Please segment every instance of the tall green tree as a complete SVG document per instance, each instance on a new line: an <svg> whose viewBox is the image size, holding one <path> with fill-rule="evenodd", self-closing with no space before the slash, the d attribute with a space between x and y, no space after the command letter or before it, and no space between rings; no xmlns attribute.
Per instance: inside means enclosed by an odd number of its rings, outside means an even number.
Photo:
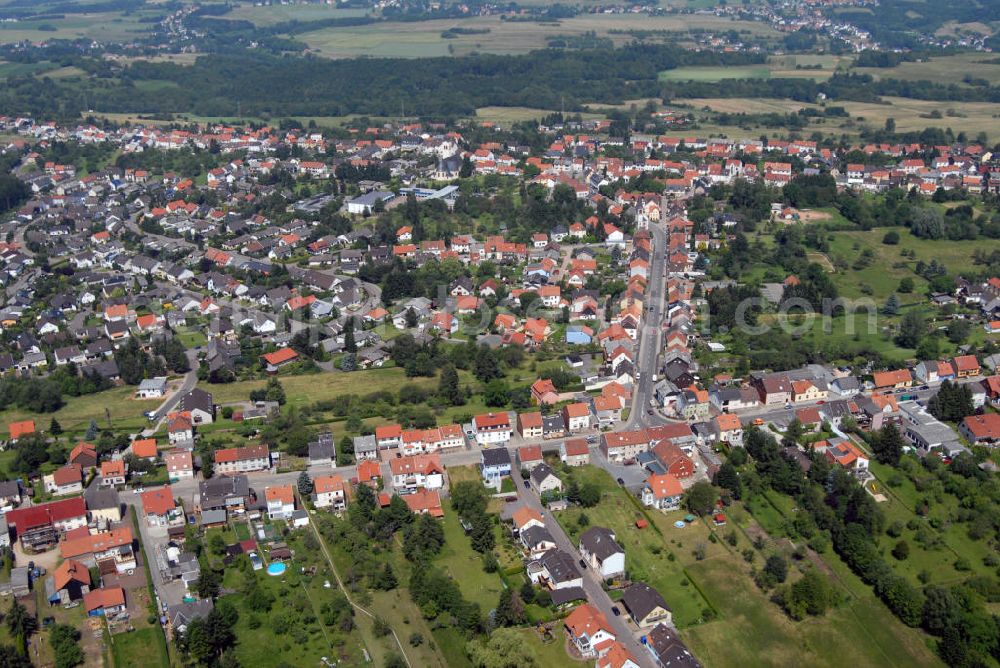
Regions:
<svg viewBox="0 0 1000 668"><path fill-rule="evenodd" d="M907 348L916 348L924 337L926 333L926 327L924 319L919 311L910 309L904 316L900 324L898 333L896 337L896 342L900 347Z"/></svg>
<svg viewBox="0 0 1000 668"><path fill-rule="evenodd" d="M438 392L439 396L453 406L459 406L465 404L465 397L460 387L458 373L453 364L446 364L442 370L439 382L439 387Z"/></svg>

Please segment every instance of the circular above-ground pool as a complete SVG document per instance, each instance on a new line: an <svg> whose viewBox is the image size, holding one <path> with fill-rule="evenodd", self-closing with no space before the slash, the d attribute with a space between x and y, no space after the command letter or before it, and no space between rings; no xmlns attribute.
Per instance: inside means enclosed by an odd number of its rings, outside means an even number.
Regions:
<svg viewBox="0 0 1000 668"><path fill-rule="evenodd" d="M683 521L679 520L674 523L675 528L684 528L687 524Z"/></svg>
<svg viewBox="0 0 1000 668"><path fill-rule="evenodd" d="M284 574L286 570L286 565L281 562L274 562L267 566L267 571L268 575L273 576L279 576Z"/></svg>

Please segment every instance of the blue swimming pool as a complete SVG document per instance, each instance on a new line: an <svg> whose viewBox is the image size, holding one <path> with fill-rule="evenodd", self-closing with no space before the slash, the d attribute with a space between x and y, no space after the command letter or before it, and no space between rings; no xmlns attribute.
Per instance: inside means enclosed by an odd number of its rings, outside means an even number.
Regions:
<svg viewBox="0 0 1000 668"><path fill-rule="evenodd" d="M267 566L267 573L271 576L279 576L284 574L286 570L286 564L279 562L274 562Z"/></svg>

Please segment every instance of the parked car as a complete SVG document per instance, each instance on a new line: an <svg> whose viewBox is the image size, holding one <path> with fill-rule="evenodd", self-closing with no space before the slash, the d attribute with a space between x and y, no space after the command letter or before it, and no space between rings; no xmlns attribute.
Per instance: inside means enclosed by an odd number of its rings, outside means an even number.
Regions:
<svg viewBox="0 0 1000 668"><path fill-rule="evenodd" d="M580 559L579 562L580 567L586 569L587 567L587 565L584 559Z"/></svg>
<svg viewBox="0 0 1000 668"><path fill-rule="evenodd" d="M611 610L612 614L616 617L620 615L620 610L618 606L612 606Z"/></svg>

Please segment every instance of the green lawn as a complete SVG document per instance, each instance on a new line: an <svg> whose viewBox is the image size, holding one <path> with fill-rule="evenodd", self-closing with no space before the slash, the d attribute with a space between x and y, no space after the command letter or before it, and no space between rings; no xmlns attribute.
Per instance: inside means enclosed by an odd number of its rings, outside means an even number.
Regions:
<svg viewBox="0 0 1000 668"><path fill-rule="evenodd" d="M628 493L617 485L606 472L595 467L586 466L573 471L581 482L597 482L603 491L602 501L593 508L583 509L576 507L554 514L575 543L586 528L601 526L612 529L626 553L626 567L631 579L648 583L662 594L673 610L675 624L682 628L698 623L708 603L691 583L684 571L684 561L698 545L704 544L708 554L713 556L723 548L708 542L708 530L703 525L693 524L683 529L675 529L672 524L684 513L650 513L653 525L641 530L635 527L636 520L645 517L628 498ZM583 513L589 518L589 525L583 529L579 525L579 518Z"/></svg>
<svg viewBox="0 0 1000 668"><path fill-rule="evenodd" d="M135 666L148 666L162 668L169 668L170 662L166 652L166 648L162 630L157 627L148 627L136 631L115 635L112 639L112 655L116 668L125 668Z"/></svg>
<svg viewBox="0 0 1000 668"><path fill-rule="evenodd" d="M136 432L147 426L148 422L143 415L145 411L157 408L160 403L153 401L141 401L134 399L135 387L121 387L94 394L77 397L64 396L65 405L54 413L39 414L17 408L11 408L0 412L0 427L5 433L8 423L28 419L34 419L37 430L47 431L52 417L58 421L64 432L80 437L87 429L92 419L97 421L99 427L103 429L108 427L107 417L110 416L112 429L121 432Z"/></svg>
<svg viewBox="0 0 1000 668"><path fill-rule="evenodd" d="M252 574L259 586L272 594L274 601L270 611L248 608L241 592L226 596L235 603L239 612L236 633L238 639L236 654L243 666L317 665L321 656L341 661L346 665L360 665L364 663L362 633L358 628L349 632L323 624L321 611L324 604L334 599L338 592L329 566L318 550L309 550L298 532L290 536L289 544L295 555L285 575L279 578L268 576L265 569ZM225 570L224 586L240 592L244 580L244 572L234 566ZM315 576L301 573L301 567L317 569ZM357 613L354 621L359 625L364 622ZM276 632L277 625L286 627L287 631ZM329 580L334 586L328 589L323 586Z"/></svg>
<svg viewBox="0 0 1000 668"><path fill-rule="evenodd" d="M919 259L927 263L934 259L943 264L953 273L971 265L973 252L983 247L983 241L928 240L915 237L906 230L898 227L900 242L896 245L886 245L881 242L888 229L881 228L865 231L833 231L829 256L845 258L850 265L863 250L872 250L875 259L868 268L834 273L832 277L841 295L846 297L857 298L866 296L861 290L862 284L871 287L873 292L871 296L880 306L892 292L896 291L900 280L905 277L913 278L915 286L914 294L899 294L902 304L911 303L921 298L926 281L914 274L913 269ZM902 258L902 250L914 251L916 258Z"/></svg>
<svg viewBox="0 0 1000 668"><path fill-rule="evenodd" d="M718 620L685 629L681 634L692 651L705 666L787 666L798 665L839 667L844 666L892 666L896 667L941 665L923 644L920 633L904 627L873 597L829 611L825 617L796 622L791 620L754 585L735 554L707 560L689 566L688 571L721 614Z"/></svg>
<svg viewBox="0 0 1000 668"><path fill-rule="evenodd" d="M728 578L706 572L715 567L709 560L690 566L689 571L727 623L714 622L690 629L691 647L699 657L723 665L739 665L751 656L768 656L765 665L783 665L789 645L808 658L807 665L871 665L904 666L940 665L940 661L928 648L928 637L918 630L905 627L831 549L821 555L823 571L841 597L841 602L822 617L793 622L747 578ZM741 529L740 545L728 557L731 571L742 570L749 575L748 564L735 553L749 547L748 529L755 524L767 531L772 540L764 548L764 556L779 551L792 561L792 578L796 572L812 565L791 560L792 544L784 537L785 518L795 512L793 499L771 491L766 498L756 497L744 509L737 505L729 510L730 525ZM741 642L728 645L730 637L739 637ZM762 628L774 629L770 634L761 633ZM759 567L762 555L758 553L755 558ZM759 597L759 603L751 603L753 597ZM771 641L785 636L779 643Z"/></svg>
<svg viewBox="0 0 1000 668"><path fill-rule="evenodd" d="M396 392L401 385L409 383L428 388L437 388L436 378L407 378L401 368L382 368L345 373L341 372L329 372L292 376L279 376L280 381L285 391L289 405L300 407L343 394L369 393L379 391ZM210 386L217 405L240 401L247 401L252 390L264 388L267 381L262 379Z"/></svg>
<svg viewBox="0 0 1000 668"><path fill-rule="evenodd" d="M406 584L411 578L411 565L403 557L399 548L380 552L378 556L380 563L390 562L400 586L388 592L370 592L370 599L362 602L364 608L373 615L387 620L399 638L412 665L433 668L443 668L451 664L444 643L437 639L437 632L430 627L413 601ZM361 639L376 665L382 665L391 654L400 652L392 636L382 637L375 635L373 619L365 613L356 612L355 617ZM327 546L341 576L351 571L351 560L342 547L327 541ZM426 640L416 648L409 644L409 637L415 633L420 634ZM329 518L329 522L342 522L347 520ZM459 649L464 656L464 639ZM360 596L352 594L356 603Z"/></svg>
<svg viewBox="0 0 1000 668"><path fill-rule="evenodd" d="M478 603L484 612L493 609L496 605L504 585L497 573L486 573L483 569L482 555L472 549L471 545L460 524L457 514L451 509L450 504L446 504L444 522L445 544L439 556L435 559L435 563L455 579L464 597L470 601Z"/></svg>
<svg viewBox="0 0 1000 668"><path fill-rule="evenodd" d="M880 537L879 544L886 552L886 558L896 572L909 578L915 586L923 586L917 576L923 571L930 577L929 581L938 584L956 583L970 576L969 571L958 571L954 564L960 558L965 560L974 574L993 577L995 569L985 565L984 558L995 553L986 540L975 540L968 535L968 525L950 520L959 510L960 500L946 492L939 495L918 492L914 483L904 472L894 476L891 467L872 462L871 469L878 481L879 489L889 500L879 506L886 515L887 527L897 521L905 527L898 539L885 534ZM910 548L909 558L899 561L889 553L899 540L905 540ZM920 517L915 511L917 503L925 499L932 499L927 517ZM918 524L915 530L905 526L913 520ZM885 483L891 478L895 484L890 486ZM931 540L918 540L921 535ZM933 523L939 523L939 528L934 528ZM924 473L929 481L932 475Z"/></svg>

